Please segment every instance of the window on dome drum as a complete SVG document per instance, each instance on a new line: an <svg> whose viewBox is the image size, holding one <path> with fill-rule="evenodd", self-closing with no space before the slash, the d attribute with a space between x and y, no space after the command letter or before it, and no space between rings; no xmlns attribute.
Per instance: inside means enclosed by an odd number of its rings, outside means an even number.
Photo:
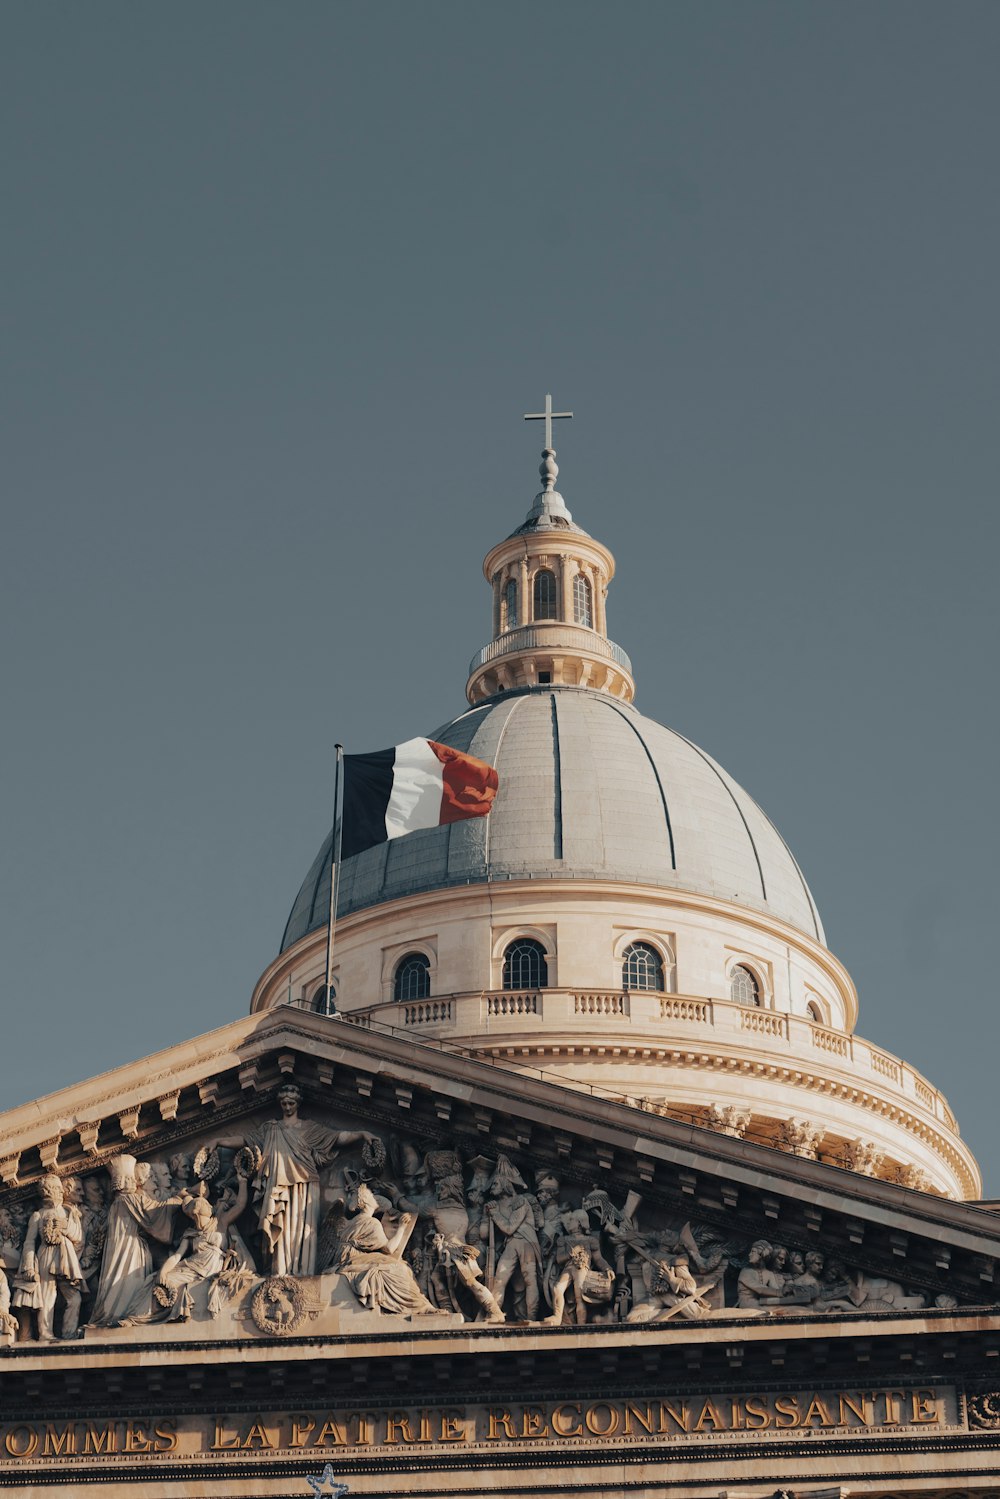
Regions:
<svg viewBox="0 0 1000 1499"><path fill-rule="evenodd" d="M396 968L394 982L394 999L398 1002L406 1002L428 998L430 994L430 966L428 958L421 952L412 952L405 955L399 962Z"/></svg>
<svg viewBox="0 0 1000 1499"><path fill-rule="evenodd" d="M535 620L555 620L557 616L557 590L555 574L548 569L541 569L535 575L533 597Z"/></svg>
<svg viewBox="0 0 1000 1499"><path fill-rule="evenodd" d="M624 951L622 970L622 989L633 990L664 991L664 972L662 960L658 951L648 943L631 943Z"/></svg>
<svg viewBox="0 0 1000 1499"><path fill-rule="evenodd" d="M312 999L312 1007L313 1011L321 1014L327 1013L326 985L322 984L315 992ZM334 1007L336 1003L336 990L335 986L331 985L331 999Z"/></svg>
<svg viewBox="0 0 1000 1499"><path fill-rule="evenodd" d="M807 1012L811 1020L819 1024L823 1024L823 1015L820 1007L818 1003L814 1001L809 1001L807 1005Z"/></svg>
<svg viewBox="0 0 1000 1499"><path fill-rule="evenodd" d="M589 628L593 628L592 591L590 582L583 574L579 573L575 576L573 585L574 619L576 623Z"/></svg>
<svg viewBox="0 0 1000 1499"><path fill-rule="evenodd" d="M503 989L509 991L519 991L547 987L548 977L545 951L541 944L533 939L522 938L508 945L504 955L502 982Z"/></svg>
<svg viewBox="0 0 1000 1499"><path fill-rule="evenodd" d="M504 592L504 606L503 629L508 631L517 627L518 623L517 592L517 584L512 578L506 585Z"/></svg>
<svg viewBox="0 0 1000 1499"><path fill-rule="evenodd" d="M731 999L738 1004L749 1007L760 1007L761 1001L759 984L754 974L745 967L738 965L732 971L730 977L730 985Z"/></svg>

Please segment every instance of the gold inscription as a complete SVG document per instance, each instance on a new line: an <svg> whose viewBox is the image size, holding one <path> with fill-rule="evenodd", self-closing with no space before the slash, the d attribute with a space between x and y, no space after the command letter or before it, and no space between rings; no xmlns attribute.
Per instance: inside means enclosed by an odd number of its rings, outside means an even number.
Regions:
<svg viewBox="0 0 1000 1499"><path fill-rule="evenodd" d="M901 1433L907 1429L955 1429L959 1420L957 1397L953 1388L917 1387L787 1393L735 1394L731 1396L529 1403L481 1408L436 1407L398 1408L383 1412L355 1410L267 1413L254 1416L217 1415L206 1422L153 1416L97 1422L79 1421L0 1423L0 1465L43 1461L78 1462L150 1457L168 1453L190 1458L204 1452L267 1455L280 1451L322 1451L360 1447L391 1449L461 1443L519 1446L554 1442L659 1444L696 1439L703 1442L732 1433L812 1436L818 1433Z"/></svg>

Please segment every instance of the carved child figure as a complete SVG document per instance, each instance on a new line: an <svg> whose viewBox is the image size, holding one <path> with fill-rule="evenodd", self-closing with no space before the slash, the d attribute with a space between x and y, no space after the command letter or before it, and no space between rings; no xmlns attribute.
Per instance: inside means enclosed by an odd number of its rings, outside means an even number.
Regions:
<svg viewBox="0 0 1000 1499"><path fill-rule="evenodd" d="M551 1325L560 1325L564 1315L566 1293L572 1285L574 1296L574 1314L577 1325L586 1324L588 1304L607 1304L611 1301L615 1277L614 1271L601 1254L599 1236L592 1231L588 1213L583 1209L561 1213L559 1221L560 1232L555 1244L554 1256L556 1264L563 1267L551 1291L552 1315L544 1320Z"/></svg>
<svg viewBox="0 0 1000 1499"><path fill-rule="evenodd" d="M41 1206L29 1219L12 1301L13 1305L35 1310L37 1314L39 1343L55 1342L54 1315L57 1299L60 1295L64 1303L61 1334L63 1339L73 1339L77 1332L84 1277L78 1255L84 1237L78 1207L65 1205L63 1183L51 1173L40 1181Z"/></svg>

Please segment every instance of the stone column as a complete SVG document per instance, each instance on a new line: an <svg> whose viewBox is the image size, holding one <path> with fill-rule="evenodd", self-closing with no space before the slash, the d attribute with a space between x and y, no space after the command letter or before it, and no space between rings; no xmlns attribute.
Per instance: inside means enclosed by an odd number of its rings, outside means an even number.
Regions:
<svg viewBox="0 0 1000 1499"><path fill-rule="evenodd" d="M573 595L573 579L576 569L576 564L572 558L564 555L560 557L561 603L561 616L564 622L572 624L574 620Z"/></svg>
<svg viewBox="0 0 1000 1499"><path fill-rule="evenodd" d="M533 617L532 601L530 597L529 590L528 559L526 555L522 555L519 562L519 600L518 617L521 625L527 625Z"/></svg>
<svg viewBox="0 0 1000 1499"><path fill-rule="evenodd" d="M493 637L496 638L501 632L501 573L495 572L492 580L493 592Z"/></svg>

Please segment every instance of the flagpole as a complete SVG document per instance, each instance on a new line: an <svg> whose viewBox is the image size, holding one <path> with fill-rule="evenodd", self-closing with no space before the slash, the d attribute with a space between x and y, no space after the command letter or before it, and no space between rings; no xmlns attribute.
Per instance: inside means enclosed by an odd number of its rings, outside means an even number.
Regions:
<svg viewBox="0 0 1000 1499"><path fill-rule="evenodd" d="M335 745L336 756L333 823L331 845L330 882L330 898L326 958L325 1014L335 1017L338 1013L333 987L332 972L337 903L337 892L341 855L343 823L341 801L342 764L344 751L340 743Z"/></svg>

